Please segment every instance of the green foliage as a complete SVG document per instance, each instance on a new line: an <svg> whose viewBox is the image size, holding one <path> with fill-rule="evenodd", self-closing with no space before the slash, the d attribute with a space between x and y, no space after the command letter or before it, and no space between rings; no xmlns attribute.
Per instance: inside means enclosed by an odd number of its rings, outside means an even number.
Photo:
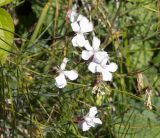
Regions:
<svg viewBox="0 0 160 138"><path fill-rule="evenodd" d="M0 6L3 6L13 1L14 0L1 0L0 2Z"/></svg>
<svg viewBox="0 0 160 138"><path fill-rule="evenodd" d="M3 63L4 63L8 55L11 51L11 49L13 42L13 35L14 37L13 31L14 33L14 27L12 19L9 13L3 9L1 7L0 9L0 56L1 54L0 58L0 62Z"/></svg>
<svg viewBox="0 0 160 138"><path fill-rule="evenodd" d="M132 137L137 138L141 137L142 138L147 138L158 137L160 135L159 128L159 121L157 121L157 117L152 111L146 110L145 110L141 113L138 112L134 110L132 111L131 109L131 111L124 115L122 124L120 125L116 125L117 136L120 137L124 137L128 138Z"/></svg>
<svg viewBox="0 0 160 138"><path fill-rule="evenodd" d="M94 24L94 32L101 40L101 47L107 51L111 57L111 61L118 63L118 71L113 74L113 82L109 83L105 82L99 85L100 90L105 93L104 96L92 94L93 84L95 84L98 75L90 73L87 68L88 62L83 61L80 56L82 49L72 47L71 40L74 34L66 17L67 9L73 6L66 1L58 1L58 5L56 5L56 0L39 0L25 1L17 0L5 8L12 13L15 25L15 39L13 47L13 33L14 31L13 22L10 16L4 9L0 9L0 59L2 63L0 67L0 109L2 110L0 116L0 129L0 136L7 137L36 137L57 138L61 137L72 138L124 138L159 138L160 118L160 68L159 64L160 58L159 29L157 12L160 12L158 8L158 2L151 0L121 0L120 9L116 6L115 0L87 0L87 3L91 5L91 12L87 12L82 3L79 3L79 12L92 20ZM66 55L70 60L67 65L66 69L76 69L79 74L78 80L71 82L63 89L56 88L55 84L55 78L57 74L54 69L59 66ZM83 132L79 127L77 123L77 118L86 115L91 106L97 106L98 110L98 117L102 120L103 124L91 129L87 132ZM152 109L150 110L146 105L147 100L145 96L149 87L151 90L151 101ZM141 82L137 82L139 73L143 75ZM139 89L138 83L143 83L143 88ZM55 14L58 7L58 15ZM5 62L6 57L10 58ZM47 8L45 6L50 2ZM88 34L88 37L93 37Z"/></svg>

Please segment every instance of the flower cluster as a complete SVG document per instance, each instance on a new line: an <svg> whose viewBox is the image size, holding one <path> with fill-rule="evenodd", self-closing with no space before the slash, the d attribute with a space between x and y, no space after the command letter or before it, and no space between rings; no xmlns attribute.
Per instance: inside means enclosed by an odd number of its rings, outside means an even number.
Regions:
<svg viewBox="0 0 160 138"><path fill-rule="evenodd" d="M84 47L84 50L83 50L81 55L82 59L87 60L91 59L93 60L89 63L88 68L92 73L96 73L97 72L102 74L102 80L105 81L112 81L112 72L114 72L116 71L118 67L117 64L109 61L109 56L107 52L101 49L100 48L100 39L99 39L95 36L93 36L92 42L92 46L87 39L87 35L88 33L93 31L93 23L88 20L87 17L77 13L76 10L76 5L74 5L72 9L68 12L68 17L70 18L72 30L77 34L72 38L72 43L74 47Z"/></svg>
<svg viewBox="0 0 160 138"><path fill-rule="evenodd" d="M92 41L92 46L89 41L88 39L87 41L87 35L92 32L93 35L93 23L86 17L82 15L77 13L77 5L74 5L72 9L68 11L68 16L70 20L72 29L75 33L75 35L72 39L72 43L74 47L79 47L83 48L83 50L81 54L82 59L90 61L88 68L92 73L100 73L102 76L102 80L105 81L112 81L112 73L116 71L118 67L116 63L110 62L109 56L107 52L101 49L100 48L100 39L98 39L94 34ZM59 71L58 69L59 75L54 79L56 80L55 85L59 88L64 88L67 84L66 77L70 80L75 80L79 77L77 71L73 70L67 71L65 68L68 61L68 59L64 58L62 63L60 66ZM86 131L90 129L90 127L95 127L96 124L102 124L102 121L94 116L97 114L97 108L95 107L91 107L93 108L90 108L89 112L83 119L83 121L80 121L82 128L83 131Z"/></svg>

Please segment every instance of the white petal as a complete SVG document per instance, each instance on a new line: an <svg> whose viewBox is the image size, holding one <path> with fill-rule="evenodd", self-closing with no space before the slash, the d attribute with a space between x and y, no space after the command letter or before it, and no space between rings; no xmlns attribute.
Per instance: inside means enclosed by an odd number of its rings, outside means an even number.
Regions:
<svg viewBox="0 0 160 138"><path fill-rule="evenodd" d="M93 51L93 49L90 44L88 40L86 40L85 43L84 48L85 46L86 50L92 51L91 50Z"/></svg>
<svg viewBox="0 0 160 138"><path fill-rule="evenodd" d="M89 111L89 117L94 117L97 113L97 108L95 107L91 107Z"/></svg>
<svg viewBox="0 0 160 138"><path fill-rule="evenodd" d="M88 116L86 116L85 119L86 123L90 126L95 127L95 123L93 122L93 118Z"/></svg>
<svg viewBox="0 0 160 138"><path fill-rule="evenodd" d="M84 121L82 124L82 130L85 131L89 130L91 126L89 125Z"/></svg>
<svg viewBox="0 0 160 138"><path fill-rule="evenodd" d="M67 84L67 82L65 78L64 74L61 73L58 77L55 78L55 82L56 80L55 85L59 88L64 88Z"/></svg>
<svg viewBox="0 0 160 138"><path fill-rule="evenodd" d="M78 15L76 12L71 12L70 16L70 20L71 22L75 22Z"/></svg>
<svg viewBox="0 0 160 138"><path fill-rule="evenodd" d="M82 59L87 60L93 56L93 52L91 51L83 50L81 55Z"/></svg>
<svg viewBox="0 0 160 138"><path fill-rule="evenodd" d="M68 61L69 61L68 58L64 58L60 66L60 69L63 70L64 70Z"/></svg>
<svg viewBox="0 0 160 138"><path fill-rule="evenodd" d="M77 4L74 4L72 7L72 11L76 11L78 7L77 8Z"/></svg>
<svg viewBox="0 0 160 138"><path fill-rule="evenodd" d="M112 75L108 70L104 69L102 72L102 79L105 81L112 81Z"/></svg>
<svg viewBox="0 0 160 138"><path fill-rule="evenodd" d="M86 42L84 35L82 34L77 34L76 38L76 42L79 47L83 47L85 44L85 40Z"/></svg>
<svg viewBox="0 0 160 138"><path fill-rule="evenodd" d="M77 17L78 17L78 13L75 11L77 10L72 8L72 10L69 10L67 13L68 16L71 22L75 22Z"/></svg>
<svg viewBox="0 0 160 138"><path fill-rule="evenodd" d="M78 78L78 74L77 71L73 70L69 71L64 71L65 76L69 79L72 80L76 80Z"/></svg>
<svg viewBox="0 0 160 138"><path fill-rule="evenodd" d="M98 38L94 36L92 41L92 45L95 51L96 50L97 51L98 49L99 51L100 41Z"/></svg>
<svg viewBox="0 0 160 138"><path fill-rule="evenodd" d="M94 58L93 61L97 63L101 63L105 61L106 62L110 61L109 60L109 57L107 53L108 52L103 51L99 51L94 54Z"/></svg>
<svg viewBox="0 0 160 138"><path fill-rule="evenodd" d="M94 118L93 121L94 123L98 124L102 124L102 121L98 118Z"/></svg>
<svg viewBox="0 0 160 138"><path fill-rule="evenodd" d="M100 65L94 62L91 62L88 67L88 68L92 73L101 72L103 69Z"/></svg>
<svg viewBox="0 0 160 138"><path fill-rule="evenodd" d="M109 60L109 57L106 57L102 60L101 65L105 70L106 65Z"/></svg>
<svg viewBox="0 0 160 138"><path fill-rule="evenodd" d="M98 63L92 62L91 62L88 67L88 68L92 73L96 73L97 72L96 69L98 65L96 64Z"/></svg>
<svg viewBox="0 0 160 138"><path fill-rule="evenodd" d="M79 13L77 20L75 21L80 21L84 16L80 14Z"/></svg>
<svg viewBox="0 0 160 138"><path fill-rule="evenodd" d="M115 72L118 68L117 64L112 62L108 65L107 64L105 68L109 71L111 72Z"/></svg>
<svg viewBox="0 0 160 138"><path fill-rule="evenodd" d="M88 22L90 21L85 17L83 17L80 21L80 27L81 33L85 33L93 31L93 26L92 22Z"/></svg>
<svg viewBox="0 0 160 138"><path fill-rule="evenodd" d="M73 37L72 40L72 44L75 48L76 47L78 46L77 41L77 35Z"/></svg>
<svg viewBox="0 0 160 138"><path fill-rule="evenodd" d="M80 27L78 23L76 22L72 22L74 23L71 23L72 30L75 32L79 32L80 31Z"/></svg>

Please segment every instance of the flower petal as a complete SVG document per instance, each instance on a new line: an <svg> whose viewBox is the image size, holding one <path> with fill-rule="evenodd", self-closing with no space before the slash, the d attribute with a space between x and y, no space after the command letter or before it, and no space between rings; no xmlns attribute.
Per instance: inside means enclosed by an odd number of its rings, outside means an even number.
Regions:
<svg viewBox="0 0 160 138"><path fill-rule="evenodd" d="M94 36L92 41L92 45L94 50L97 51L99 50L100 43L100 39L98 39L98 38Z"/></svg>
<svg viewBox="0 0 160 138"><path fill-rule="evenodd" d="M76 37L76 42L79 47L83 47L85 44L85 40L86 42L84 35L82 34L77 34Z"/></svg>
<svg viewBox="0 0 160 138"><path fill-rule="evenodd" d="M78 17L78 13L76 13L76 10L69 10L67 13L68 16L71 22L75 22L77 17Z"/></svg>
<svg viewBox="0 0 160 138"><path fill-rule="evenodd" d="M82 130L85 131L89 130L91 126L86 123L86 122L85 120L82 124Z"/></svg>
<svg viewBox="0 0 160 138"><path fill-rule="evenodd" d="M72 30L75 32L79 32L80 31L80 27L78 23L76 22L72 22L74 23L71 23Z"/></svg>
<svg viewBox="0 0 160 138"><path fill-rule="evenodd" d="M76 80L78 77L78 75L77 71L73 70L69 71L64 71L64 75L70 80Z"/></svg>
<svg viewBox="0 0 160 138"><path fill-rule="evenodd" d="M93 51L93 49L90 44L88 40L86 40L85 43L84 48L85 46L86 50L92 51L91 50Z"/></svg>
<svg viewBox="0 0 160 138"><path fill-rule="evenodd" d="M108 61L109 63L109 57L106 57L102 60L101 65L104 69L107 63Z"/></svg>
<svg viewBox="0 0 160 138"><path fill-rule="evenodd" d="M76 11L78 7L77 4L73 4L72 9L72 11Z"/></svg>
<svg viewBox="0 0 160 138"><path fill-rule="evenodd" d="M98 118L94 118L93 121L94 123L98 124L102 124L102 121Z"/></svg>
<svg viewBox="0 0 160 138"><path fill-rule="evenodd" d="M95 117L95 116L97 113L97 108L95 107L91 107L89 111L89 115L88 113L89 117Z"/></svg>
<svg viewBox="0 0 160 138"><path fill-rule="evenodd" d="M72 12L70 17L70 21L73 22L75 22L77 17L78 16L76 12Z"/></svg>
<svg viewBox="0 0 160 138"><path fill-rule="evenodd" d="M112 62L108 65L107 64L105 68L109 71L111 72L115 72L118 68L117 64Z"/></svg>
<svg viewBox="0 0 160 138"><path fill-rule="evenodd" d="M81 55L82 59L87 60L93 56L93 52L91 51L83 50Z"/></svg>
<svg viewBox="0 0 160 138"><path fill-rule="evenodd" d="M77 20L76 19L77 22L81 20L84 16L80 14L79 13Z"/></svg>
<svg viewBox="0 0 160 138"><path fill-rule="evenodd" d="M72 44L75 48L76 47L78 46L77 41L77 35L73 37L72 40Z"/></svg>
<svg viewBox="0 0 160 138"><path fill-rule="evenodd" d="M94 62L91 62L88 67L88 69L93 73L100 72L104 69L100 66L101 65Z"/></svg>
<svg viewBox="0 0 160 138"><path fill-rule="evenodd" d="M106 64L109 60L109 56L108 56L107 52L103 51L99 51L95 53L94 56L93 61L97 63L102 63L103 61L103 64ZM105 61L106 63L104 63Z"/></svg>
<svg viewBox="0 0 160 138"><path fill-rule="evenodd" d="M55 82L56 80L55 85L59 88L64 88L67 84L67 82L63 73L60 74L60 75L55 78Z"/></svg>
<svg viewBox="0 0 160 138"><path fill-rule="evenodd" d="M68 61L69 61L68 58L64 58L60 66L60 69L63 70L64 70Z"/></svg>
<svg viewBox="0 0 160 138"><path fill-rule="evenodd" d="M102 79L105 81L112 81L112 75L108 70L104 69L102 72Z"/></svg>
<svg viewBox="0 0 160 138"><path fill-rule="evenodd" d="M93 26L92 22L88 22L90 21L85 17L83 17L80 21L80 27L81 33L85 33L93 31Z"/></svg>
<svg viewBox="0 0 160 138"><path fill-rule="evenodd" d="M88 116L87 116L84 118L86 122L89 126L95 127L95 123L93 122L93 118Z"/></svg>

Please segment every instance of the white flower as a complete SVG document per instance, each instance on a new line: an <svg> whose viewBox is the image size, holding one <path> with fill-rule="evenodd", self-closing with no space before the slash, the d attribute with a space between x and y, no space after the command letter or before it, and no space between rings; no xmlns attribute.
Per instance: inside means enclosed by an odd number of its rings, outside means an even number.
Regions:
<svg viewBox="0 0 160 138"><path fill-rule="evenodd" d="M118 68L117 64L112 62L111 63L107 65L107 63L106 65L107 61L105 58L101 63L97 63L93 61L89 64L88 69L93 73L98 72L102 73L102 77L103 81L112 81L112 72L115 72Z"/></svg>
<svg viewBox="0 0 160 138"><path fill-rule="evenodd" d="M89 130L91 126L92 127L95 127L97 123L98 124L102 124L102 121L98 118L94 116L97 114L97 108L95 107L91 107L88 114L84 117L84 121L82 123L82 130L85 131Z"/></svg>
<svg viewBox="0 0 160 138"><path fill-rule="evenodd" d="M61 63L59 71L58 69L59 73L59 77L58 75L55 79L55 82L56 80L55 85L59 88L64 88L67 84L66 77L70 80L74 80L78 78L78 74L77 71L73 70L68 71L66 70L65 70L67 62L68 62L68 59L66 58L64 58L62 63Z"/></svg>
<svg viewBox="0 0 160 138"><path fill-rule="evenodd" d="M90 21L85 17L82 15L78 15L78 17L76 21L71 23L71 26L74 32L76 32L76 36L73 37L72 42L73 46L75 47L80 46L78 47L83 47L85 44L85 37L84 35L89 32L93 31L93 26L92 22L88 22Z"/></svg>
<svg viewBox="0 0 160 138"><path fill-rule="evenodd" d="M100 40L96 37L93 37L92 43L92 47L90 44L88 40L87 39L84 46L86 49L87 50L83 50L81 56L84 60L87 60L91 58L92 56L93 58L93 60L98 63L99 63L103 60L106 59L107 61L109 60L109 56L108 56L107 52L104 51L99 49L100 44Z"/></svg>
<svg viewBox="0 0 160 138"><path fill-rule="evenodd" d="M78 5L74 4L71 10L68 11L67 14L71 22L75 22L77 20L78 16L77 10L77 6Z"/></svg>

